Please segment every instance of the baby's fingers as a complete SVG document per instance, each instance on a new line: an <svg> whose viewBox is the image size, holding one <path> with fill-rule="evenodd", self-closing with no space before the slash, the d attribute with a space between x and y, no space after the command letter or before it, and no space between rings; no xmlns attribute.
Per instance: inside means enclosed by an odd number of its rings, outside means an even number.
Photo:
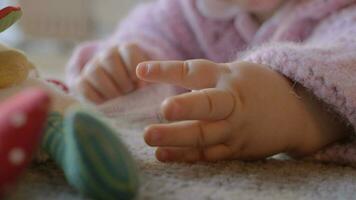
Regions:
<svg viewBox="0 0 356 200"><path fill-rule="evenodd" d="M91 101L98 104L103 102L104 100L98 92L96 92L95 88L92 87L92 86L85 78L81 77L76 81L75 86L75 90L79 92L80 93L82 97Z"/></svg>
<svg viewBox="0 0 356 200"><path fill-rule="evenodd" d="M159 82L177 85L189 89L197 89L212 88L216 86L221 73L225 71L228 71L228 67L223 64L219 64L206 60L189 60L187 61L158 61L144 62L139 64L136 72L138 77L144 81L155 82Z"/></svg>
<svg viewBox="0 0 356 200"><path fill-rule="evenodd" d="M94 89L106 99L111 99L116 97L120 95L120 91L114 83L110 76L100 65L100 63L99 63L94 62L89 64L91 65L87 67L85 73L84 71L84 75L89 83L91 84Z"/></svg>
<svg viewBox="0 0 356 200"><path fill-rule="evenodd" d="M146 143L152 146L169 147L188 147L201 148L226 142L230 138L231 130L230 124L227 121L223 120L222 121L212 122L192 121L188 121L178 122L170 124L165 124L153 125L147 128L144 136Z"/></svg>
<svg viewBox="0 0 356 200"><path fill-rule="evenodd" d="M125 66L125 64L121 58L118 51L119 51L117 47L112 47L106 51L101 54L99 59L100 67L106 71L109 76L122 93L125 94L130 92L134 89L134 85L131 80Z"/></svg>
<svg viewBox="0 0 356 200"><path fill-rule="evenodd" d="M213 162L222 160L226 160L231 158L233 154L231 148L223 144L220 144L202 149L194 148L170 148L162 147L157 149L156 152L156 156L159 161L164 162L189 162L206 161Z"/></svg>
<svg viewBox="0 0 356 200"><path fill-rule="evenodd" d="M164 101L162 108L162 113L164 117L168 120L174 121L183 120L220 120L225 119L234 111L236 103L236 99L232 93L226 90L212 89L204 89L206 90L201 90L183 94L168 99Z"/></svg>

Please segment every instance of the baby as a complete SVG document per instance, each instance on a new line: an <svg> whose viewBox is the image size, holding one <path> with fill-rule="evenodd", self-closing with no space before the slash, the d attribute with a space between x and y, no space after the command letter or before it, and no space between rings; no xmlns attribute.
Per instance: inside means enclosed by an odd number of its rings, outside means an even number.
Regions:
<svg viewBox="0 0 356 200"><path fill-rule="evenodd" d="M327 146L353 134L356 123L356 13L356 0L169 0L160 0L139 6L127 19L122 22L117 32L106 40L87 43L78 48L68 65L68 82L73 91L98 104L134 91L150 82L167 83L185 88L192 91L165 99L162 105L162 115L172 123L151 125L145 129L144 137L147 144L157 148L156 155L157 159L164 162L179 162L214 161L233 159L250 160L263 158L283 152L296 157L310 155ZM342 161L355 159L336 154L323 159ZM346 148L356 148L349 144Z"/></svg>

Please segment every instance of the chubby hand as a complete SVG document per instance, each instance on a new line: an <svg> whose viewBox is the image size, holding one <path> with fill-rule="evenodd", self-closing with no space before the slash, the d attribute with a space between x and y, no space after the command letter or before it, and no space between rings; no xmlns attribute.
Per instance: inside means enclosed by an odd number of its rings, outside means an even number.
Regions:
<svg viewBox="0 0 356 200"><path fill-rule="evenodd" d="M328 125L323 126L324 122L335 125L327 114L321 114L322 108L303 92L298 97L289 80L265 66L251 63L244 63L240 62L224 64L215 63L205 60L191 60L187 61L156 61L140 63L137 69L137 74L140 79L150 82L159 82L177 85L193 91L169 98L162 105L162 115L173 123L165 124L154 124L146 128L144 137L147 144L158 148L156 152L157 159L164 162L174 161L179 162L214 161L233 159L250 160L264 158L282 152L290 153L294 155L302 155L310 153L339 138Z"/></svg>
<svg viewBox="0 0 356 200"><path fill-rule="evenodd" d="M137 64L148 59L145 53L135 44L129 44L112 47L105 50L92 58L85 66L79 77L76 81L74 90L79 93L87 99L95 103L102 103L106 101L131 92L143 85L143 82L138 80L135 72Z"/></svg>

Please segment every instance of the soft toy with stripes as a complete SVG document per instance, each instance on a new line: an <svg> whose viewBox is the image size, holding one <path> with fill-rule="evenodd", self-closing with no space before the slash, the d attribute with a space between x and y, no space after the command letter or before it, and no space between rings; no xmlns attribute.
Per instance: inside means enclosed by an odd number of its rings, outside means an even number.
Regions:
<svg viewBox="0 0 356 200"><path fill-rule="evenodd" d="M44 152L52 158L64 172L69 184L81 192L95 199L131 199L136 195L138 188L138 179L136 169L132 157L118 137L116 132L101 119L95 114L84 110L79 102L65 92L65 86L58 81L46 81L39 76L34 66L21 51L0 44L0 102L4 102L11 96L16 95L25 90L31 89L10 102L0 104L0 179L4 179L3 168L12 166L5 163L4 159L15 164L19 162L27 164L29 159L24 156L24 151L17 149L4 154L4 148L14 148L13 144L17 144L29 137L33 136L31 145L27 145L29 155L33 152L41 134L39 128L45 123L44 133L41 142L41 146ZM0 32L12 25L21 15L21 9L17 7L9 7L0 11ZM28 123L18 128L8 125L8 120L20 121L24 118L14 118L15 107L24 111ZM9 154L11 158L1 158ZM46 107L51 100L50 107ZM38 88L33 90L30 88ZM44 97L48 96L48 100Z"/></svg>

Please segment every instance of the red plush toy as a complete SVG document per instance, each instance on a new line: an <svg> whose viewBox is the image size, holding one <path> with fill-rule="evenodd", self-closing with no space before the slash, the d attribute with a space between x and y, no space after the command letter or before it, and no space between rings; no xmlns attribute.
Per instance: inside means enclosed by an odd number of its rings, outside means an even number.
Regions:
<svg viewBox="0 0 356 200"><path fill-rule="evenodd" d="M9 186L13 185L17 178L28 165L32 159L35 152L39 144L49 108L50 99L46 92L39 89L28 89L5 101L0 104L0 185L0 193L1 195L8 190Z"/></svg>

